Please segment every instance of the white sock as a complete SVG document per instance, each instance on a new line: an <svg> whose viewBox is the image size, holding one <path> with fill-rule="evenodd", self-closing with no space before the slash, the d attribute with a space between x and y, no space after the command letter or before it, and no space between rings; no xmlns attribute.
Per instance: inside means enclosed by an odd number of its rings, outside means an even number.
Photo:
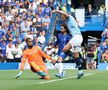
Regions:
<svg viewBox="0 0 108 90"><path fill-rule="evenodd" d="M79 74L83 73L83 70L79 70L78 74L79 72Z"/></svg>
<svg viewBox="0 0 108 90"><path fill-rule="evenodd" d="M63 62L59 63L59 73L60 75L63 71L63 63L61 63Z"/></svg>
<svg viewBox="0 0 108 90"><path fill-rule="evenodd" d="M55 68L55 69L59 70L59 66L57 62L54 66Z"/></svg>
<svg viewBox="0 0 108 90"><path fill-rule="evenodd" d="M59 70L59 74L61 74L63 71L63 63L61 62L59 63L57 63L54 65L55 69Z"/></svg>

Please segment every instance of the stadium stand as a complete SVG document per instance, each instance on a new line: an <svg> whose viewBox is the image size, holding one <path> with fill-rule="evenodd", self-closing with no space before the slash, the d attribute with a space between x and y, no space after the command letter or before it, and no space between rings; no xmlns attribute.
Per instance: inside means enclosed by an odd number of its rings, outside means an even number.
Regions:
<svg viewBox="0 0 108 90"><path fill-rule="evenodd" d="M1 46L0 62L20 62L22 54L22 51L26 48L25 45L26 45L24 40L27 34L28 35L33 35L34 39L34 45L38 45L42 47L42 49L46 46L53 41L51 37L56 34L60 31L60 24L64 22L60 19L60 15L55 14L57 13L51 15L51 11L54 9L60 9L64 11L72 14L72 15L76 13L76 9L85 9L85 24L82 28L81 26L80 28L83 34L84 33L91 31L98 31L102 32L108 25L108 20L106 16L105 18L105 6L103 5L101 5L97 8L92 7L92 4L88 4L88 6L85 6L82 2L81 5L76 4L72 3L76 1L70 2L72 1L70 0L1 0L0 3L0 48ZM106 38L103 34L100 46L96 44L99 51L98 56L98 63L103 62L102 59L102 54L104 58L105 53L106 54L103 45L104 44L103 42L107 43L107 41L103 38ZM15 47L18 45L18 48ZM84 48L86 48L85 45ZM95 51L96 50L92 51L95 52ZM44 42L43 40L44 38ZM102 53L101 51L102 49ZM20 54L19 52L20 50ZM16 56L17 54L17 58Z"/></svg>

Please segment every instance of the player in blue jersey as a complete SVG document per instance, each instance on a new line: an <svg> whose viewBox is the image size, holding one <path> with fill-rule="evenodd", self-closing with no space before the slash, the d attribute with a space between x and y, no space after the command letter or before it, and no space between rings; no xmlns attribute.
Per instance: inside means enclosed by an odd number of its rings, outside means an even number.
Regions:
<svg viewBox="0 0 108 90"><path fill-rule="evenodd" d="M72 49L74 57L74 58L76 65L77 66L79 71L77 75L77 79L80 79L84 74L83 70L82 69L82 61L79 57L79 53L81 50L81 45L83 41L83 38L81 34L80 30L76 21L74 17L67 13L59 10L53 10L52 13L55 13L56 12L61 14L62 16L63 21L64 19L66 26L67 24L68 29L70 32L70 33L72 36L71 40L69 41L63 49L63 50L61 51L66 52L71 49Z"/></svg>
<svg viewBox="0 0 108 90"><path fill-rule="evenodd" d="M55 46L58 46L58 51L57 56L58 54L58 58L57 62L58 60L58 64L59 65L55 64L55 67L59 69L59 73L57 74L55 75L59 77L64 77L64 73L65 73L63 70L63 66L62 61L66 59L65 58L69 55L67 53L63 52L62 51L65 45L70 41L71 37L67 32L67 28L68 29L66 25L64 24L62 25L61 26L61 33L58 34L56 44L55 42Z"/></svg>

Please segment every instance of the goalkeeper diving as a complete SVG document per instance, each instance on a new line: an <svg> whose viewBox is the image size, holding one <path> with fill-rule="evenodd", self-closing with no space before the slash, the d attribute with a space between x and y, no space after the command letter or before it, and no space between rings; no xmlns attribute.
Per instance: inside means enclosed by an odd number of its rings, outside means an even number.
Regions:
<svg viewBox="0 0 108 90"><path fill-rule="evenodd" d="M19 73L14 77L17 78L21 76L24 69L24 67L27 60L31 68L31 71L38 74L42 80L43 79L49 80L50 78L49 73L48 75L48 71L46 67L42 58L43 57L47 59L53 63L51 64L55 64L56 61L52 59L53 58L49 56L44 53L39 46L33 46L33 37L32 36L28 36L26 39L26 43L28 48L25 50L24 51L21 63L20 68L20 69Z"/></svg>

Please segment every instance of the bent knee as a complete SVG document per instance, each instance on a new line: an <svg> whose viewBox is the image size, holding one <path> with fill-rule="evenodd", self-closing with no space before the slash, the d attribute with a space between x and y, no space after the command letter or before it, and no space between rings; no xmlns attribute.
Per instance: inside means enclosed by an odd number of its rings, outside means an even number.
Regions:
<svg viewBox="0 0 108 90"><path fill-rule="evenodd" d="M68 50L68 49L64 47L62 51L65 52L69 51Z"/></svg>
<svg viewBox="0 0 108 90"><path fill-rule="evenodd" d="M58 62L62 62L63 61L62 57L59 57L58 60Z"/></svg>

